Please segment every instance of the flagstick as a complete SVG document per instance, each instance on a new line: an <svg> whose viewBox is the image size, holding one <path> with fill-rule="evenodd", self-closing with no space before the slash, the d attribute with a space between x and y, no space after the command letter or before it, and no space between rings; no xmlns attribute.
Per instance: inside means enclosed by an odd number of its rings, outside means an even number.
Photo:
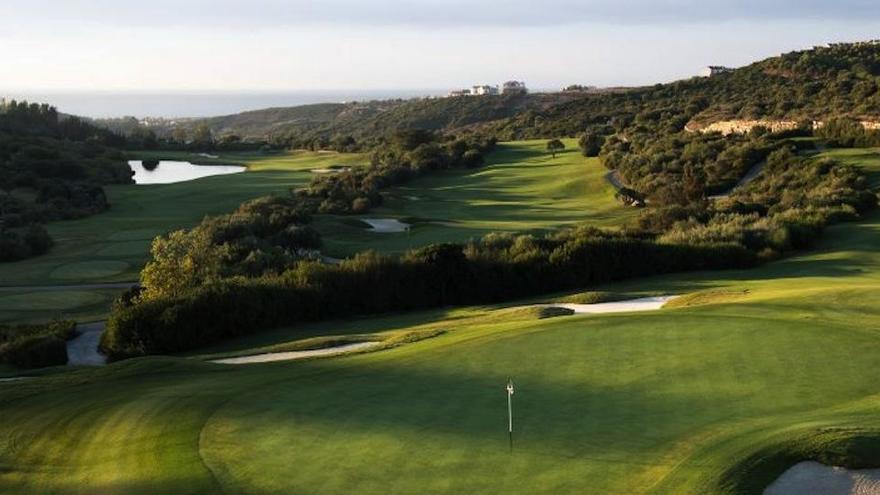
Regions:
<svg viewBox="0 0 880 495"><path fill-rule="evenodd" d="M513 443L512 436L512 400L513 388L512 381L509 379L507 390L508 401L509 423L509 447L511 454L512 452Z"/></svg>

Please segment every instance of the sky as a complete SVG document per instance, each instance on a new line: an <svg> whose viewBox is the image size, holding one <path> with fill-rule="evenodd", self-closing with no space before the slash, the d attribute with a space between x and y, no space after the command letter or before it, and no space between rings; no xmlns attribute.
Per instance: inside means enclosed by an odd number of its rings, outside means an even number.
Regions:
<svg viewBox="0 0 880 495"><path fill-rule="evenodd" d="M637 85L668 81L695 75L705 64L737 66L787 51L830 42L880 38L880 1L874 0L370 0L3 0L0 34L0 90L54 91L193 92L382 89L445 89L517 79L534 88L551 89L574 83L602 86Z"/></svg>

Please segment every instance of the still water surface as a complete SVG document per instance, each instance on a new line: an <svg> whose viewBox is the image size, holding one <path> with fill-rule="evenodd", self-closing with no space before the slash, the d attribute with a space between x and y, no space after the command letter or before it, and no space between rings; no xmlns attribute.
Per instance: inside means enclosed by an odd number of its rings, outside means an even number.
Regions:
<svg viewBox="0 0 880 495"><path fill-rule="evenodd" d="M134 160L127 162L134 173L133 178L136 184L142 185L147 184L167 184L188 181L210 176L240 173L245 171L247 167L231 165L195 165L189 162L177 161L159 161L158 166L151 170L145 168L142 161Z"/></svg>

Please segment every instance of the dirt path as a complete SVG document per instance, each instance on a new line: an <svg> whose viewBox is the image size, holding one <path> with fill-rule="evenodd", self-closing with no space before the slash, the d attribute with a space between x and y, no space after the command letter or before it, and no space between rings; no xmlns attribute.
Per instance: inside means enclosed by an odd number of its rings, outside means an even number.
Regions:
<svg viewBox="0 0 880 495"><path fill-rule="evenodd" d="M764 495L880 495L880 469L850 470L844 468L827 466L813 461L799 463L787 470L776 480L763 491Z"/></svg>
<svg viewBox="0 0 880 495"><path fill-rule="evenodd" d="M728 197L737 189L751 183L762 171L766 165L766 160L764 160L755 165L730 189L722 194L710 196L709 199L719 199Z"/></svg>
<svg viewBox="0 0 880 495"><path fill-rule="evenodd" d="M625 187L621 179L619 172L617 170L613 170L609 172L605 175L606 181L612 185L618 192Z"/></svg>
<svg viewBox="0 0 880 495"><path fill-rule="evenodd" d="M600 314L626 312L648 311L661 309L666 303L679 296L654 296L630 300L613 302L588 304L563 303L543 304L537 306L544 307L559 307L572 310L577 314Z"/></svg>
<svg viewBox="0 0 880 495"><path fill-rule="evenodd" d="M68 361L67 365L78 366L101 366L106 364L106 357L98 352L98 348L101 336L105 327L105 322L97 322L86 324L78 324L77 327L78 336L68 341L67 345Z"/></svg>
<svg viewBox="0 0 880 495"><path fill-rule="evenodd" d="M268 353L246 356L213 360L210 362L222 364L247 364L262 363L302 359L311 357L328 356L336 355L348 352L364 350L374 347L380 344L379 342L360 342L313 350Z"/></svg>

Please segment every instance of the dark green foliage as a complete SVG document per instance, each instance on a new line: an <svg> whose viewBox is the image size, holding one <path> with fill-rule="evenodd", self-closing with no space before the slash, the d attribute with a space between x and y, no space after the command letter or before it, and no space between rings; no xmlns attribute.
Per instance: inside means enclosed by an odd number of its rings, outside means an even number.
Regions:
<svg viewBox="0 0 880 495"><path fill-rule="evenodd" d="M41 225L37 224L30 224L24 227L8 229L0 229L0 262L7 261L15 261L42 254L48 251L53 244L52 240L45 228Z"/></svg>
<svg viewBox="0 0 880 495"><path fill-rule="evenodd" d="M109 206L102 187L104 183L131 183L131 171L118 151L107 147L119 144L119 138L108 131L99 129L73 117L61 118L53 107L14 101L0 104L0 261L16 260L44 253L51 245L44 229L36 224L57 220L80 218L106 210Z"/></svg>
<svg viewBox="0 0 880 495"><path fill-rule="evenodd" d="M10 326L6 325L0 325L0 362L21 368L34 368L67 364L66 341L73 336L76 324L71 321L54 321L45 324L21 325Z"/></svg>
<svg viewBox="0 0 880 495"><path fill-rule="evenodd" d="M378 313L459 304L482 304L553 291L566 290L619 279L687 270L752 266L756 257L737 245L674 246L617 233L580 228L546 237L492 235L465 245L444 244L413 251L399 259L366 252L336 266L304 261L280 274L251 278L221 278L177 292L121 301L114 307L101 348L116 358L155 353L178 352L229 337L279 325L358 314Z"/></svg>
<svg viewBox="0 0 880 495"><path fill-rule="evenodd" d="M776 145L766 137L740 136L722 136L718 134L678 133L665 135L647 132L629 135L627 140L611 139L606 142L600 155L605 166L618 172L629 187L648 196L657 204L687 204L706 195L719 193L731 189L749 169L759 163Z"/></svg>
<svg viewBox="0 0 880 495"><path fill-rule="evenodd" d="M143 270L141 279L150 294L157 293L168 295L180 293L191 288L217 279L239 275L253 277L268 273L278 273L290 267L298 260L316 256L315 250L321 247L320 235L307 224L310 220L310 214L295 197L268 196L245 202L232 214L205 218L199 225L189 231L181 230L155 238L152 247L152 259Z"/></svg>
<svg viewBox="0 0 880 495"><path fill-rule="evenodd" d="M548 307L542 307L538 309L538 319L544 319L557 317L564 316L569 316L575 314L575 311L572 309L561 307L556 307L550 306Z"/></svg>
<svg viewBox="0 0 880 495"><path fill-rule="evenodd" d="M561 140L557 139L553 139L547 142L547 150L552 153L553 157L555 158L557 152L559 152L565 149L565 145Z"/></svg>
<svg viewBox="0 0 880 495"><path fill-rule="evenodd" d="M315 212L340 214L364 213L374 206L380 205L382 200L379 190L404 183L417 176L440 170L465 167L470 169L484 163L483 154L495 146L494 138L482 140L474 138L459 139L447 138L426 130L409 130L396 132L373 150L370 167L355 168L337 173L315 177L308 188L297 193L302 202Z"/></svg>
<svg viewBox="0 0 880 495"><path fill-rule="evenodd" d="M863 124L856 120L840 118L835 118L827 121L815 131L815 135L825 140L826 144L831 147L843 147L847 148L856 147L871 147L880 146L880 130L870 129L866 129Z"/></svg>
<svg viewBox="0 0 880 495"><path fill-rule="evenodd" d="M587 131L579 138L579 146L581 149L583 156L588 157L594 157L598 156L605 142L605 137L593 131Z"/></svg>

